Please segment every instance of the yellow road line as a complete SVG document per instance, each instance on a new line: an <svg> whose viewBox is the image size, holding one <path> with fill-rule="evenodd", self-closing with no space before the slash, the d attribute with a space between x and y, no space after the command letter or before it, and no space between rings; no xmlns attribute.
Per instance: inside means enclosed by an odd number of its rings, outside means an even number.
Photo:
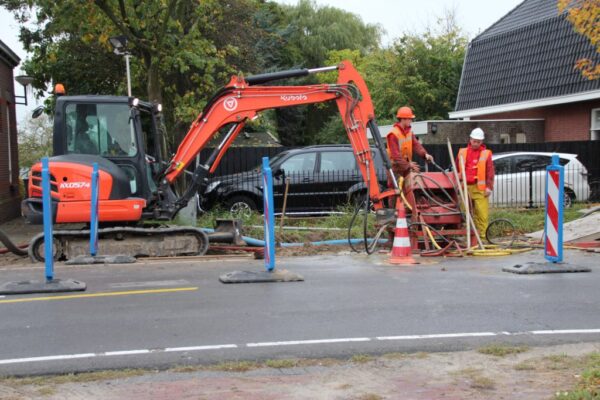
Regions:
<svg viewBox="0 0 600 400"><path fill-rule="evenodd" d="M148 290L126 291L85 294L54 296L43 297L25 298L5 300L0 300L0 304L7 303L15 303L24 302L43 301L60 300L86 298L116 296L146 294L167 293L172 292L193 291L198 290L198 287L188 287L186 288L154 289Z"/></svg>

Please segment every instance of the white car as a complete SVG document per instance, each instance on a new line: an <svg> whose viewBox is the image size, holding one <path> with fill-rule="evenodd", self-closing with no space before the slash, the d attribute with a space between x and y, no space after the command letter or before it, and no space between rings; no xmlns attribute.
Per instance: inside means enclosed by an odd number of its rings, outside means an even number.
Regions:
<svg viewBox="0 0 600 400"><path fill-rule="evenodd" d="M545 202L546 166L551 164L552 154L559 154L559 162L564 168L564 204L567 208L575 201L588 201L590 194L590 188L588 182L588 172L584 165L578 160L576 154L535 152L508 152L495 154L492 157L495 169L495 181L494 190L491 197L491 204L497 206L543 206Z"/></svg>

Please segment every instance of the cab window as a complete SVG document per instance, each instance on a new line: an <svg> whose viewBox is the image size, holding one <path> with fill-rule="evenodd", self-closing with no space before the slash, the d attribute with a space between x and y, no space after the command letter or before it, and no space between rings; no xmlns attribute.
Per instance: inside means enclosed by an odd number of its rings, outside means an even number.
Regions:
<svg viewBox="0 0 600 400"><path fill-rule="evenodd" d="M127 104L67 104L65 111L67 142L67 153L82 154L93 154L103 156L121 156L128 157L135 156L138 151L136 143L133 122L130 117L130 112Z"/></svg>

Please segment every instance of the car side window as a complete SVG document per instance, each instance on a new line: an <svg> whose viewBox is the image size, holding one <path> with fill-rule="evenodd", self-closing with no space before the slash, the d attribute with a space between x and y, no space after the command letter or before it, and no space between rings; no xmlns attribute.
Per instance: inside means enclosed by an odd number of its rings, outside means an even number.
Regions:
<svg viewBox="0 0 600 400"><path fill-rule="evenodd" d="M310 173L314 172L316 157L316 152L311 152L309 153L304 153L292 156L286 160L281 164L280 168L284 170L286 174L299 173Z"/></svg>
<svg viewBox="0 0 600 400"><path fill-rule="evenodd" d="M533 171L544 170L547 165L551 164L551 157L543 155L519 155L514 157L516 172L528 172L531 166Z"/></svg>
<svg viewBox="0 0 600 400"><path fill-rule="evenodd" d="M496 175L510 174L510 162L511 158L509 157L504 157L506 158L501 158L494 161L494 167Z"/></svg>
<svg viewBox="0 0 600 400"><path fill-rule="evenodd" d="M345 171L353 170L357 169L355 158L353 152L341 151L333 152L321 152L321 159L320 172L341 171L347 170Z"/></svg>

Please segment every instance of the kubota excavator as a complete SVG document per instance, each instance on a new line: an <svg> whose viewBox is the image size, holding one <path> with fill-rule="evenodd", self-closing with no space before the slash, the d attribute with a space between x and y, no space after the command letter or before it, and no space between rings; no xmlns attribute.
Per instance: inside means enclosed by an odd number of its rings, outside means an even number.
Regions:
<svg viewBox="0 0 600 400"><path fill-rule="evenodd" d="M312 69L291 70L245 77L235 76L213 96L193 123L173 156L166 161L162 144L164 140L159 123L161 107L135 98L112 96L61 96L57 98L55 111L53 153L49 163L53 220L55 224L90 223L91 174L93 163L99 165L99 221L103 227L99 231L99 249L104 254L124 254L136 256L165 256L203 254L207 251L208 239L203 230L192 227L147 227L137 223L146 220L170 220L197 195L204 192L209 174L214 172L224 154L247 122L257 117L259 112L269 109L332 101L336 102L374 208L384 211L384 199L398 194L398 187L391 169L391 164L377 126L371 98L364 80L348 60L335 66ZM87 253L88 230L57 230L54 234L54 258L68 258ZM27 198L22 202L22 213L30 223L42 223L41 162L31 167ZM228 126L229 130L212 154L198 165L193 173L192 182L179 197L173 188L174 183L219 130ZM338 74L337 83L297 86L266 86L266 82L336 70ZM395 187L381 193L367 135L368 127ZM33 259L43 260L43 235L31 241L29 252ZM389 210L389 215L395 216L394 210Z"/></svg>

